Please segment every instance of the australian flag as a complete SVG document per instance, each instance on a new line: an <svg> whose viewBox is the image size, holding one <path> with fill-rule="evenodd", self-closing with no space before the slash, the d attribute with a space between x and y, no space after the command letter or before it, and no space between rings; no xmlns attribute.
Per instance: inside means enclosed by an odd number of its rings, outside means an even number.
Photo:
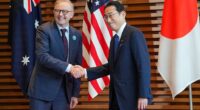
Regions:
<svg viewBox="0 0 200 110"><path fill-rule="evenodd" d="M10 3L10 9L9 28L9 41L11 45L12 51L12 72L23 93L26 94L30 78L34 64L35 60L35 43L36 29L38 25L39 25L41 21L41 17L39 4L40 0L11 0Z"/></svg>

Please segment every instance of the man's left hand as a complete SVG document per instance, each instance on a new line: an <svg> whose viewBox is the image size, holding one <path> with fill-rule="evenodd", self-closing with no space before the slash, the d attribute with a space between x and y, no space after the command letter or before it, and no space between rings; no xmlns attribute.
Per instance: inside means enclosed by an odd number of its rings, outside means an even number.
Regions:
<svg viewBox="0 0 200 110"><path fill-rule="evenodd" d="M138 110L143 110L147 107L148 103L148 102L147 98L139 98L138 101Z"/></svg>
<svg viewBox="0 0 200 110"><path fill-rule="evenodd" d="M74 97L72 97L71 100L70 105L70 109L76 108L75 107L78 103L78 98Z"/></svg>

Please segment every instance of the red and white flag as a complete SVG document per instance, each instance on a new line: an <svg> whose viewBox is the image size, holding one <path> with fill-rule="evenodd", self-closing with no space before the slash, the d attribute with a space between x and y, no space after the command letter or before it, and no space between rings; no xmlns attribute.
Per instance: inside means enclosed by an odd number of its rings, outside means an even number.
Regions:
<svg viewBox="0 0 200 110"><path fill-rule="evenodd" d="M105 4L110 0L87 0L87 1L84 14L83 25L82 29L83 43L83 66L86 67L94 67L99 66L103 64L107 63L107 59L109 54L109 51L110 41L113 34L110 28L108 27L103 18L104 14L104 10ZM109 85L110 80L109 76L105 76L107 77L104 77L94 80L88 82L88 91L89 93L88 98L89 100L93 98L99 94L104 88L105 86Z"/></svg>
<svg viewBox="0 0 200 110"><path fill-rule="evenodd" d="M158 70L163 78L166 82L170 89L172 93L173 98L185 89L187 86L200 79L200 28L198 11L197 0L165 0L164 5L163 16L162 21L159 52L158 65Z"/></svg>
<svg viewBox="0 0 200 110"><path fill-rule="evenodd" d="M27 13L30 14L32 11L32 3L33 3L35 7L40 3L40 0L23 0L23 5Z"/></svg>

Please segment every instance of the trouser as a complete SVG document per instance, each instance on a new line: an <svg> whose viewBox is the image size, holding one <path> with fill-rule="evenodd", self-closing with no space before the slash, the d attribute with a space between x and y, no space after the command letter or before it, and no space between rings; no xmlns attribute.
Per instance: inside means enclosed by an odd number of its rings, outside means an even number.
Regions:
<svg viewBox="0 0 200 110"><path fill-rule="evenodd" d="M119 107L118 103L115 92L113 89L112 96L112 100L110 100L111 102L110 101L111 104L109 108L109 110L120 110Z"/></svg>
<svg viewBox="0 0 200 110"><path fill-rule="evenodd" d="M47 101L43 100L30 97L30 110L70 110L69 105L69 100L68 102L65 88L65 84L64 82L66 81L63 81L63 82L55 99L51 101Z"/></svg>

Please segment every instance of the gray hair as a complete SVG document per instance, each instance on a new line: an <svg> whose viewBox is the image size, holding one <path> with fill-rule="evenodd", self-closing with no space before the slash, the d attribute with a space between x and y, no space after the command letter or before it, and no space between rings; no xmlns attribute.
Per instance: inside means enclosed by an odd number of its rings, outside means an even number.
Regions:
<svg viewBox="0 0 200 110"><path fill-rule="evenodd" d="M65 2L69 3L73 10L74 10L74 6L72 2L69 0L56 0L54 4L54 6L62 2Z"/></svg>

